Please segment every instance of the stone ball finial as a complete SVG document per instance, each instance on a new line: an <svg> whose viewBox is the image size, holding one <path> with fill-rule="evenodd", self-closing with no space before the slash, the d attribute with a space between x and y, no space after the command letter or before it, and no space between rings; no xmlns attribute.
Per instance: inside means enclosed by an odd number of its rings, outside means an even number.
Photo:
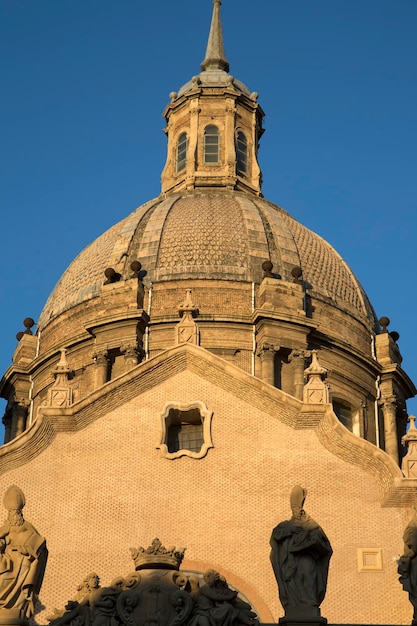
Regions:
<svg viewBox="0 0 417 626"><path fill-rule="evenodd" d="M386 333L388 332L387 327L388 327L390 323L390 319L388 317L384 316L378 320L378 322L382 327L382 333Z"/></svg>
<svg viewBox="0 0 417 626"><path fill-rule="evenodd" d="M117 272L112 268L110 267L106 269L104 273L106 277L106 280L104 284L108 284L116 282L120 280L121 276L118 272Z"/></svg>
<svg viewBox="0 0 417 626"><path fill-rule="evenodd" d="M293 277L293 282L297 284L302 284L302 280L301 279L302 275L302 271L301 267L297 266L296 266L291 270L291 274Z"/></svg>
<svg viewBox="0 0 417 626"><path fill-rule="evenodd" d="M169 97L171 102L173 102L177 99L178 95L177 92L173 91L169 93Z"/></svg>
<svg viewBox="0 0 417 626"><path fill-rule="evenodd" d="M262 268L264 272L264 278L267 277L272 277L272 275L273 263L269 260L267 260L262 263Z"/></svg>
<svg viewBox="0 0 417 626"><path fill-rule="evenodd" d="M19 342L25 334L29 335L33 335L31 328L34 326L35 322L32 318L28 317L23 320L23 324L25 327L25 331L21 331L16 334L16 338Z"/></svg>
<svg viewBox="0 0 417 626"><path fill-rule="evenodd" d="M35 322L33 319L33 318L28 317L23 320L23 324L27 330L25 331L31 334L30 329L34 326Z"/></svg>
<svg viewBox="0 0 417 626"><path fill-rule="evenodd" d="M142 267L142 264L138 261L136 260L131 263L131 267L132 271L139 272Z"/></svg>
<svg viewBox="0 0 417 626"><path fill-rule="evenodd" d="M131 263L130 267L133 273L132 276L132 278L140 278L139 273L142 267L142 264L138 261L136 260Z"/></svg>
<svg viewBox="0 0 417 626"><path fill-rule="evenodd" d="M399 340L400 336L400 334L396 331L393 331L389 332L389 334L394 341L395 342L397 342Z"/></svg>

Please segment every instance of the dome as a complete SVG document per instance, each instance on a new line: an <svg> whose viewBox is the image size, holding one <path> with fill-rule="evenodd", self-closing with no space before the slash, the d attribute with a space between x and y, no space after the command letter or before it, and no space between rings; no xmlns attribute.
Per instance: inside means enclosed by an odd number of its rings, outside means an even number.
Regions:
<svg viewBox="0 0 417 626"><path fill-rule="evenodd" d="M259 379L301 402L317 402L315 391L305 387L306 366L315 353L320 353L320 375L327 373L326 394L318 402L331 400L338 417L354 434L378 444L382 441L397 464L399 460L399 446L406 429L405 399L415 394L415 388L400 367L401 357L394 334L386 330L389 320L381 318L381 330L366 294L350 268L330 244L304 226L283 209L263 198L258 153L264 115L256 95L229 74L229 65L225 57L220 16L220 0L213 0L213 14L202 72L170 97L163 114L166 122L167 158L161 177L161 196L145 203L90 244L68 267L52 292L40 316L36 334L21 332L11 367L0 388L10 407L5 417L6 443L24 432L40 408L90 401L90 394L133 370L149 371L160 358L170 360L171 348L186 343L197 345L204 360L209 353L240 370L224 381L225 389L239 389L239 396L246 393L245 376ZM380 422L379 407L385 412Z"/></svg>
<svg viewBox="0 0 417 626"><path fill-rule="evenodd" d="M100 296L105 279L104 271L110 267L121 275L121 280L129 279L132 275L131 262L139 260L146 275L145 284L166 281L206 279L260 283L263 277L262 262L271 259L274 273L280 275L283 281L294 282L290 271L295 267L301 267L304 285L310 294L373 325L375 317L367 296L352 271L330 244L291 217L286 211L262 198L235 191L206 190L180 193L153 200L139 207L129 216L111 228L81 252L67 269L51 294L40 316L39 325L41 329L63 312L81 303Z"/></svg>

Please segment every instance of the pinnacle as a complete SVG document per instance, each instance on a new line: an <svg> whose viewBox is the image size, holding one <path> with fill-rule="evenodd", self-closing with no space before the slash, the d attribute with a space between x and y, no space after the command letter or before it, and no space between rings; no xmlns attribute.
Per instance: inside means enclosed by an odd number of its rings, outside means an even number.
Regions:
<svg viewBox="0 0 417 626"><path fill-rule="evenodd" d="M224 43L223 38L220 10L221 0L213 0L213 11L211 24L207 46L205 58L201 65L202 71L213 70L222 70L228 72L229 70L229 64L225 57Z"/></svg>

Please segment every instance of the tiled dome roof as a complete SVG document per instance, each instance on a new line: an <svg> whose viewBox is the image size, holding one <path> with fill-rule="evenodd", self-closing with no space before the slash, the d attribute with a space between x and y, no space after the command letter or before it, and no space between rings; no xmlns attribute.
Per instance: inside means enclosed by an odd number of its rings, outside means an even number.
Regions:
<svg viewBox="0 0 417 626"><path fill-rule="evenodd" d="M40 329L61 313L80 303L99 296L105 279L103 271L112 266L124 280L131 277L130 264L138 259L147 273L146 282L199 279L219 279L259 283L262 279L262 262L270 258L283 280L292 281L291 270L296 266L301 267L304 280L311 294L370 321L374 322L374 313L365 293L355 276L337 252L323 239L300 224L281 208L263 199L243 193L222 190L218 191L189 192L153 200L139 207L129 216L108 230L78 255L65 272L48 299L39 320Z"/></svg>

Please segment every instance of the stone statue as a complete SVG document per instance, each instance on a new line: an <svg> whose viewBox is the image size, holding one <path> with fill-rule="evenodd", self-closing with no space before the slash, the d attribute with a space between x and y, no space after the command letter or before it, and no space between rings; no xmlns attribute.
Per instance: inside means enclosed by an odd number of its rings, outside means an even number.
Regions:
<svg viewBox="0 0 417 626"><path fill-rule="evenodd" d="M414 514L406 528L403 535L404 547L404 553L400 558L398 562L398 572L400 575L399 580L403 587L404 591L408 591L410 603L414 606L412 626L417 626L417 509Z"/></svg>
<svg viewBox="0 0 417 626"><path fill-rule="evenodd" d="M3 499L4 506L8 511L8 516L5 522L0 528L0 619L4 618L6 610L8 616L20 620L29 619L34 613L36 604L43 579L47 558L47 551L45 538L40 535L30 522L26 521L23 516L22 511L25 504L25 496L19 487L12 486L7 489Z"/></svg>
<svg viewBox="0 0 417 626"><path fill-rule="evenodd" d="M113 582L111 587L101 587L99 577L95 572L91 572L77 588L77 592L74 600L70 600L65 607L65 612L57 612L48 618L51 623L55 626L65 626L70 624L100 626L117 626L118 622L115 617L117 597L121 593L124 579L119 579Z"/></svg>
<svg viewBox="0 0 417 626"><path fill-rule="evenodd" d="M272 548L271 555L271 561L279 589L279 597L285 611L285 621L298 618L317 618L321 621L319 607L325 596L329 564L332 553L332 549L328 539L322 529L305 511L303 507L307 491L300 486L296 486L291 490L290 500L292 515L290 520L282 522L273 530L270 542Z"/></svg>
<svg viewBox="0 0 417 626"><path fill-rule="evenodd" d="M204 583L195 594L194 598L195 602L195 606L192 617L189 622L189 626L230 626L233 624L258 625L258 621L249 604L238 598L238 592L230 589L224 577L213 569L209 569L203 575Z"/></svg>

